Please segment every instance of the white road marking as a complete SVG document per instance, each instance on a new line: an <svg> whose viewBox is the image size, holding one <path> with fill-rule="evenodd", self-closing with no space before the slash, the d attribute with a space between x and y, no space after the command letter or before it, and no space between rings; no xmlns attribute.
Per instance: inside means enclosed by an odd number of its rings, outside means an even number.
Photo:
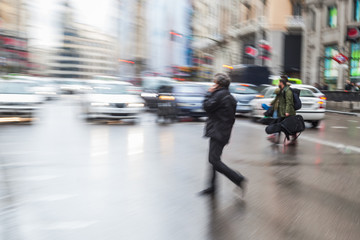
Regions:
<svg viewBox="0 0 360 240"><path fill-rule="evenodd" d="M64 200L76 197L78 195L63 194L60 194L56 195L50 195L37 198L33 198L27 201L28 202L50 202L55 201Z"/></svg>
<svg viewBox="0 0 360 240"><path fill-rule="evenodd" d="M21 178L17 178L6 180L8 181L13 182L17 181L15 182L22 181L44 181L53 179L61 177L62 176L50 175L44 175L42 176L27 177Z"/></svg>
<svg viewBox="0 0 360 240"><path fill-rule="evenodd" d="M344 152L348 153L352 152L351 151L360 153L360 148L355 146L349 145L345 145L340 143L332 142L315 138L310 137L302 135L301 134L301 139L312 142L324 145L331 147L336 148Z"/></svg>
<svg viewBox="0 0 360 240"><path fill-rule="evenodd" d="M352 122L357 123L359 121L355 120L347 120L348 122Z"/></svg>
<svg viewBox="0 0 360 240"><path fill-rule="evenodd" d="M355 146L349 145L345 145L341 143L339 143L323 140L316 138L310 137L303 134L300 137L301 140L303 140L320 144L338 149L346 153L355 152L360 153L360 148ZM236 125L239 126L251 127L253 128L265 130L265 126L261 125L255 125L251 123L247 122L236 122Z"/></svg>
<svg viewBox="0 0 360 240"><path fill-rule="evenodd" d="M49 164L45 162L13 162L11 163L0 164L0 168L3 167L18 167L31 166L35 166Z"/></svg>
<svg viewBox="0 0 360 240"><path fill-rule="evenodd" d="M40 227L41 229L48 230L71 230L87 228L93 225L99 221L70 221L68 222L62 222L44 225Z"/></svg>
<svg viewBox="0 0 360 240"><path fill-rule="evenodd" d="M337 129L346 129L349 127L341 126L333 126L330 128Z"/></svg>
<svg viewBox="0 0 360 240"><path fill-rule="evenodd" d="M98 151L100 152L95 152L91 153L91 157L101 156L108 155L109 152L107 151Z"/></svg>
<svg viewBox="0 0 360 240"><path fill-rule="evenodd" d="M26 155L36 153L35 151L29 151L25 152L1 152L1 155Z"/></svg>

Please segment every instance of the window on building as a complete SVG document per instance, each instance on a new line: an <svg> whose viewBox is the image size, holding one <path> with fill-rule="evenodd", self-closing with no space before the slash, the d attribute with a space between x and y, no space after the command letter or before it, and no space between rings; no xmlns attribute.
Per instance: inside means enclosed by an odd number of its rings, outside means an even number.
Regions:
<svg viewBox="0 0 360 240"><path fill-rule="evenodd" d="M311 10L310 13L310 27L312 31L316 31L316 14L314 10Z"/></svg>
<svg viewBox="0 0 360 240"><path fill-rule="evenodd" d="M354 20L358 22L360 22L360 0L354 0Z"/></svg>
<svg viewBox="0 0 360 240"><path fill-rule="evenodd" d="M245 4L246 10L246 20L250 20L252 16L251 17L252 13L252 9L251 5L247 4Z"/></svg>
<svg viewBox="0 0 360 240"><path fill-rule="evenodd" d="M301 3L297 2L298 3L294 3L292 6L292 12L293 16L301 16L302 14L302 7Z"/></svg>
<svg viewBox="0 0 360 240"><path fill-rule="evenodd" d="M328 26L331 28L336 28L337 26L337 20L338 14L337 7L335 6L332 6L328 7Z"/></svg>
<svg viewBox="0 0 360 240"><path fill-rule="evenodd" d="M350 68L350 78L359 80L360 78L360 43L352 43L351 45L351 49Z"/></svg>
<svg viewBox="0 0 360 240"><path fill-rule="evenodd" d="M332 83L337 80L338 74L338 64L334 59L333 61L332 57L339 53L336 46L326 46L325 49L324 71L324 77L326 82L328 83Z"/></svg>

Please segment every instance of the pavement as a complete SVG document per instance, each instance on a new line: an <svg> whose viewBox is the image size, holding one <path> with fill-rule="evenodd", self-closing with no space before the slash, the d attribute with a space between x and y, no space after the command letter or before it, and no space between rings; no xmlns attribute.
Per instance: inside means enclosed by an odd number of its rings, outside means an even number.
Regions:
<svg viewBox="0 0 360 240"><path fill-rule="evenodd" d="M230 144L224 149L223 159L228 165L244 174L249 180L248 192L244 200L238 197L233 184L223 177L219 178L219 192L214 198L200 197L197 193L205 187L209 166L207 162L208 140L202 138L204 122L180 122L172 124L157 124L152 113L144 113L138 124L87 123L81 119L78 98L67 96L58 101L45 104L38 116L38 120L32 124L0 124L0 240L35 240L50 239L54 240L131 239L182 239L230 239L292 239L360 239L360 229L360 121L358 117L328 113L317 129L308 128L300 137L297 147L285 147L281 145L274 145L267 141L264 126L241 117L236 120Z"/></svg>

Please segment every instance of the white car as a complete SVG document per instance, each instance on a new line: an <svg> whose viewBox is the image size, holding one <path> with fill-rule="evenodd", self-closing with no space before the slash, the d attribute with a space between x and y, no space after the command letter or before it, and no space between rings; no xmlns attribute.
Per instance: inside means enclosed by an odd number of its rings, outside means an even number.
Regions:
<svg viewBox="0 0 360 240"><path fill-rule="evenodd" d="M57 79L56 82L58 83L60 90L61 93L64 94L81 94L88 90L89 90L87 85L86 84L86 80L78 79Z"/></svg>
<svg viewBox="0 0 360 240"><path fill-rule="evenodd" d="M0 83L0 112L1 122L9 122L16 121L14 122L25 121L32 121L34 116L40 105L43 101L43 98L35 93L33 89L37 85L30 81L16 80L2 80Z"/></svg>
<svg viewBox="0 0 360 240"><path fill-rule="evenodd" d="M325 116L326 100L321 99L314 94L311 90L301 87L298 85L293 85L290 87L302 90L300 93L300 97L302 104L302 108L296 111L298 115L302 115L305 121L311 123L313 127L317 127L320 121L323 120ZM272 86L267 88L266 88L254 99L250 103L252 109L251 114L251 118L263 118L265 110L262 108L262 104L270 105L271 101L276 97L274 91L278 87Z"/></svg>
<svg viewBox="0 0 360 240"><path fill-rule="evenodd" d="M145 106L144 101L138 94L134 94L131 90L132 88L132 84L126 82L116 81L103 81L90 81L88 82L90 89L84 96L83 101L83 108L85 115L88 120L97 119L132 119L134 120L139 118L139 114L143 111Z"/></svg>
<svg viewBox="0 0 360 240"><path fill-rule="evenodd" d="M316 96L323 100L326 100L326 97L324 93L323 93L317 88L313 86L309 85L301 84L297 84L296 87L299 88L303 88L308 89L313 92L315 96ZM294 86L293 84L292 86Z"/></svg>

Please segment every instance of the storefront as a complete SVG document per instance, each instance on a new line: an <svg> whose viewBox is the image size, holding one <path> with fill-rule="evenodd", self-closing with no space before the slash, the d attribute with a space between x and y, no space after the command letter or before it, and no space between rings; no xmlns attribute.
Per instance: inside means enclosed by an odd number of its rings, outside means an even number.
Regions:
<svg viewBox="0 0 360 240"><path fill-rule="evenodd" d="M327 85L328 83L328 85L330 89L336 89L338 76L338 72L339 64L332 58L339 53L336 45L332 45L330 46L325 46L324 63L324 80Z"/></svg>
<svg viewBox="0 0 360 240"><path fill-rule="evenodd" d="M350 68L349 74L350 76L350 80L353 82L360 82L360 43L351 43L351 48L350 63L349 70Z"/></svg>
<svg viewBox="0 0 360 240"><path fill-rule="evenodd" d="M1 72L10 73L17 73L24 72L28 69L30 65L28 61L27 43L26 39L13 36L5 34L0 34L0 44Z"/></svg>

